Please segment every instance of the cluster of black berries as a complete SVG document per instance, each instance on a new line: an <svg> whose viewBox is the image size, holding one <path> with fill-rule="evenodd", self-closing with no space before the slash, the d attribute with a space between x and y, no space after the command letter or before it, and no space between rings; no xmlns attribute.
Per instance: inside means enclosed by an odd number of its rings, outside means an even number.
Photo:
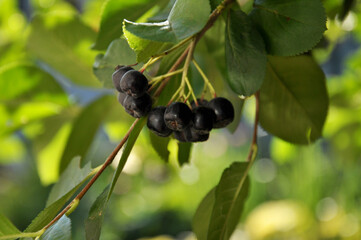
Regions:
<svg viewBox="0 0 361 240"><path fill-rule="evenodd" d="M182 102L173 102L168 107L162 106L155 107L149 112L147 124L148 128L157 135L163 137L167 137L173 133L175 138L182 142L202 142L208 140L210 131L214 128L223 128L233 121L234 117L234 108L230 101L222 97L218 97L213 99L209 102L205 100L198 100L198 106L193 102L191 103L192 111L188 106L188 105Z"/></svg>
<svg viewBox="0 0 361 240"><path fill-rule="evenodd" d="M191 108L186 104L182 102L174 102L167 106L158 106L152 109L152 101L151 97L148 93L148 79L141 73L128 66L118 66L112 77L114 86L118 91L118 100L122 105L127 113L136 118L142 117L148 114L147 125L149 129L157 135L163 137L168 137L173 133L176 139L182 142L199 142L206 141L209 137L210 131L214 128L223 128L233 121L234 117L234 109L231 102L225 98L219 97L213 99L209 102L203 99L191 103Z"/></svg>
<svg viewBox="0 0 361 240"><path fill-rule="evenodd" d="M118 91L118 100L124 108L127 113L136 118L139 118L146 115L151 110L152 102L151 96L147 93L148 85L148 80L141 72L137 71L132 68L128 66L118 66L116 70L112 75L113 83L115 87Z"/></svg>

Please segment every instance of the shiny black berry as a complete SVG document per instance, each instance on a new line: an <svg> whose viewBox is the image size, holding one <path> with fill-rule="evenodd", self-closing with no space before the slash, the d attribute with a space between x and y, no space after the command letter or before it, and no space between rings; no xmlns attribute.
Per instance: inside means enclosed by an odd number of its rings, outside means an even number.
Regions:
<svg viewBox="0 0 361 240"><path fill-rule="evenodd" d="M164 120L165 122L167 127L174 131L181 131L187 127L190 123L192 119L192 112L188 106L184 103L180 102L173 102L166 108L164 116Z"/></svg>
<svg viewBox="0 0 361 240"><path fill-rule="evenodd" d="M186 132L184 131L174 131L174 138L181 142L188 142L186 135Z"/></svg>
<svg viewBox="0 0 361 240"><path fill-rule="evenodd" d="M214 112L216 116L216 120L214 121L213 128L222 128L226 126L232 122L234 118L234 110L233 106L231 102L225 98L221 97L218 97L213 99L208 103L208 107L212 109L213 109Z"/></svg>
<svg viewBox="0 0 361 240"><path fill-rule="evenodd" d="M152 104L152 100L149 94L146 93L142 96L138 98L134 98L128 95L124 98L123 105L125 109L125 111L135 118L139 118L145 116L151 109Z"/></svg>
<svg viewBox="0 0 361 240"><path fill-rule="evenodd" d="M185 131L186 133L186 137L187 141L192 142L202 142L207 141L209 137L209 133L201 133L193 128L194 127L190 127Z"/></svg>
<svg viewBox="0 0 361 240"><path fill-rule="evenodd" d="M199 106L207 106L208 102L206 99L201 99L197 98L198 107ZM191 102L191 107L193 110L196 106L197 108L197 106L194 100Z"/></svg>
<svg viewBox="0 0 361 240"><path fill-rule="evenodd" d="M147 126L151 131L157 135L162 137L166 137L170 135L172 132L172 130L167 127L164 120L164 113L166 109L167 108L163 106L159 106L154 108L149 112L147 122Z"/></svg>
<svg viewBox="0 0 361 240"><path fill-rule="evenodd" d="M126 66L119 66L115 72L113 73L112 78L114 87L120 92L121 90L120 85L120 81L124 75L126 73L131 70L135 70L133 68Z"/></svg>
<svg viewBox="0 0 361 240"><path fill-rule="evenodd" d="M123 92L119 92L118 95L118 102L122 105L123 105L124 99L125 99L127 95Z"/></svg>
<svg viewBox="0 0 361 240"><path fill-rule="evenodd" d="M196 131L201 134L205 134L209 132L213 128L213 124L216 118L214 111L210 108L203 106L198 106L193 109L193 115L192 124L193 122L192 128Z"/></svg>
<svg viewBox="0 0 361 240"><path fill-rule="evenodd" d="M120 81L120 89L126 94L135 98L140 97L147 91L148 87L148 81L146 77L140 72L135 70L131 70L124 74L124 75Z"/></svg>

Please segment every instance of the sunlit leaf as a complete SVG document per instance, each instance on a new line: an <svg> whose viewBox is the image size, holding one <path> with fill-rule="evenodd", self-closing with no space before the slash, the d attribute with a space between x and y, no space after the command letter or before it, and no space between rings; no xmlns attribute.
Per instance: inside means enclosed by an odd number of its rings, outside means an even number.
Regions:
<svg viewBox="0 0 361 240"><path fill-rule="evenodd" d="M53 225L48 229L44 232L44 233L40 238L40 240L55 240L53 239L60 240L71 240L71 220L67 217L64 215Z"/></svg>
<svg viewBox="0 0 361 240"><path fill-rule="evenodd" d="M212 240L228 240L232 234L239 221L248 194L249 182L246 169L247 169L249 163L235 162L223 172L221 179L215 190L215 198L214 205L209 224L207 239Z"/></svg>
<svg viewBox="0 0 361 240"><path fill-rule="evenodd" d="M60 163L60 173L63 172L72 159L76 156L84 157L93 141L93 139L99 128L99 127L104 120L108 113L108 112L112 111L112 107L117 105L117 103L114 96L103 96L90 104L83 109L83 110L75 120L73 124L71 132L67 141Z"/></svg>
<svg viewBox="0 0 361 240"><path fill-rule="evenodd" d="M127 28L124 28L124 35L126 38L130 46L134 51L137 55L137 59L136 57L137 62L142 62L146 60L150 57L158 53L160 53L162 48L162 47L166 44L162 42L158 42L145 39L138 37L130 32L125 29Z"/></svg>
<svg viewBox="0 0 361 240"><path fill-rule="evenodd" d="M174 5L166 21L154 23L136 23L126 20L124 22L124 28L131 33L141 38L161 42L176 42L193 35L201 30L206 23L210 14L210 6L208 0L200 0L196 1L190 0L177 0Z"/></svg>
<svg viewBox="0 0 361 240"><path fill-rule="evenodd" d="M120 0L109 0L104 3L101 19L99 32L95 43L92 49L101 50L105 50L112 41L118 38L122 35L122 24L123 19L128 19L134 21L140 17L145 12L150 8L154 6L154 1L146 0L118 1Z"/></svg>
<svg viewBox="0 0 361 240"><path fill-rule="evenodd" d="M314 47L320 40L324 31L326 30L326 13L320 0L281 0L277 1L271 0L254 0L254 9L250 14L253 20L256 24L265 41L267 52L272 55L291 56L299 54L307 51Z"/></svg>
<svg viewBox="0 0 361 240"><path fill-rule="evenodd" d="M112 75L117 65L130 65L136 63L136 55L129 46L125 39L116 39L111 43L106 52L105 55L99 54L96 58L93 66L93 70L98 79L102 82L104 87L109 88L114 88L112 80Z"/></svg>
<svg viewBox="0 0 361 240"><path fill-rule="evenodd" d="M245 96L250 96L260 89L264 79L266 68L267 58L264 43L262 37L254 27L246 14L240 10L238 11L230 11L227 19L226 32L225 30L226 40L225 48L227 66L229 78L227 78L229 84L235 93Z"/></svg>
<svg viewBox="0 0 361 240"><path fill-rule="evenodd" d="M269 57L265 81L260 92L260 123L265 130L286 141L298 144L307 144L314 141L322 136L322 131L328 110L328 97L324 73L311 56L304 55L295 57Z"/></svg>
<svg viewBox="0 0 361 240"><path fill-rule="evenodd" d="M38 15L33 18L31 25L31 30L27 42L27 49L35 56L39 59L52 67L73 82L80 85L96 87L101 86L92 73L91 65L96 53L89 51L89 47L95 38L95 34L93 30L82 22L72 14L53 14L51 15Z"/></svg>

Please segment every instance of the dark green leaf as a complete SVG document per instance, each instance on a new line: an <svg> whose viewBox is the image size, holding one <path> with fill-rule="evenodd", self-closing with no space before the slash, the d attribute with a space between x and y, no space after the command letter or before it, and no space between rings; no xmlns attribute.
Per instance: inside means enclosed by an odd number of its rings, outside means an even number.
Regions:
<svg viewBox="0 0 361 240"><path fill-rule="evenodd" d="M104 3L101 19L99 32L95 43L92 49L101 50L105 50L112 41L118 38L122 35L122 24L123 19L128 19L132 21L136 20L145 12L149 9L154 6L154 1L148 0L139 0L125 1L113 0L109 0Z"/></svg>
<svg viewBox="0 0 361 240"><path fill-rule="evenodd" d="M80 85L96 87L101 86L92 73L91 69L91 65L96 53L89 52L89 44L95 39L95 34L93 30L82 22L72 14L50 14L45 16L39 15L35 16L31 24L31 30L27 42L27 47L29 51L39 59L52 67L73 82Z"/></svg>
<svg viewBox="0 0 361 240"><path fill-rule="evenodd" d="M101 232L101 229L104 217L104 212L106 208L108 200L107 197L109 193L109 184L98 197L91 207L90 211L89 212L88 217L85 222L85 228L86 240L98 240L100 236Z"/></svg>
<svg viewBox="0 0 361 240"><path fill-rule="evenodd" d="M40 238L40 240L70 240L71 238L71 221L69 218L64 215L52 226L44 232L44 233Z"/></svg>
<svg viewBox="0 0 361 240"><path fill-rule="evenodd" d="M211 8L212 11L218 7L216 6L219 6L222 2L222 0L210 0L210 4Z"/></svg>
<svg viewBox="0 0 361 240"><path fill-rule="evenodd" d="M229 75L228 82L232 89L238 94L245 96L250 96L260 89L265 75L267 59L264 43L262 37L252 25L252 23L244 12L240 11L230 11L228 16L225 35L226 35L226 42L225 46L226 60Z"/></svg>
<svg viewBox="0 0 361 240"><path fill-rule="evenodd" d="M123 151L117 167L116 171L113 176L108 196L108 200L109 199L114 189L116 183L119 177L119 176L123 169L137 139L146 122L146 118L141 118L136 124L128 139L126 143L126 145Z"/></svg>
<svg viewBox="0 0 361 240"><path fill-rule="evenodd" d="M178 142L178 155L177 153L178 158L178 162L180 166L181 166L186 163L189 163L192 146L192 143L186 142Z"/></svg>
<svg viewBox="0 0 361 240"><path fill-rule="evenodd" d="M215 196L215 188L212 188L203 199L199 205L193 218L192 225L193 231L196 235L198 240L206 240L209 229L209 225L212 212L213 208L214 208Z"/></svg>
<svg viewBox="0 0 361 240"><path fill-rule="evenodd" d="M83 158L87 152L99 127L106 117L108 112L111 111L113 106L117 104L114 96L103 96L90 104L83 110L75 120L69 137L61 159L59 172L62 173L74 157L79 156Z"/></svg>
<svg viewBox="0 0 361 240"><path fill-rule="evenodd" d="M90 164L86 164L83 168L80 168L80 164L81 160L80 157L75 157L70 163L66 169L61 176L59 180L52 188L49 195L46 206L50 205L59 199L64 195L83 184L91 175L92 170Z"/></svg>
<svg viewBox="0 0 361 240"><path fill-rule="evenodd" d="M238 223L248 194L249 182L247 174L248 163L242 162L235 162L223 172L221 179L217 187L216 185L214 206L211 217L208 230L207 239L212 240L228 240L232 234L235 228Z"/></svg>
<svg viewBox="0 0 361 240"><path fill-rule="evenodd" d="M105 55L99 54L96 58L93 66L93 70L98 79L102 82L104 87L109 88L114 88L112 80L112 75L117 65L130 65L136 63L136 56L130 47L125 39L116 39L111 43L106 52Z"/></svg>
<svg viewBox="0 0 361 240"><path fill-rule="evenodd" d="M291 56L305 52L313 48L320 40L324 31L326 30L326 16L325 11L320 0L280 0L276 1L272 0L255 0L254 5L254 9L250 14L260 31L265 41L267 52L272 55Z"/></svg>
<svg viewBox="0 0 361 240"><path fill-rule="evenodd" d="M328 97L324 74L321 69L311 56L304 55L295 57L269 57L265 81L260 92L260 123L265 130L286 141L298 144L307 144L322 136L322 130L328 110Z"/></svg>
<svg viewBox="0 0 361 240"><path fill-rule="evenodd" d="M124 22L124 28L131 33L141 38L161 42L177 42L188 37L193 35L201 30L207 22L210 12L209 0L200 0L196 1L190 0L177 0L174 5L166 21L157 23L136 23L126 20Z"/></svg>
<svg viewBox="0 0 361 240"><path fill-rule="evenodd" d="M0 214L0 236L11 235L15 234L19 234L20 232L12 223L6 216L1 213Z"/></svg>
<svg viewBox="0 0 361 240"><path fill-rule="evenodd" d="M168 150L168 144L170 140L170 138L162 137L160 137L149 131L150 141L154 150L156 151L160 158L161 158L166 162L168 162L170 152Z"/></svg>

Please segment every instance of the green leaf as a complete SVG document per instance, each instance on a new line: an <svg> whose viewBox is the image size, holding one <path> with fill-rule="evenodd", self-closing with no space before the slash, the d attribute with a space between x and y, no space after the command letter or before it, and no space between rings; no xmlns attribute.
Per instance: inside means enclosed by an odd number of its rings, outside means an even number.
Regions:
<svg viewBox="0 0 361 240"><path fill-rule="evenodd" d="M91 66L96 53L89 51L90 42L93 42L95 35L94 31L83 23L80 19L73 14L51 14L47 15L36 15L31 23L31 28L29 36L27 40L27 49L39 59L52 67L73 82L80 85L94 87L99 87L100 85L92 73Z"/></svg>
<svg viewBox="0 0 361 240"><path fill-rule="evenodd" d="M322 136L322 129L327 115L328 107L328 96L324 74L321 69L311 56L302 55L295 57L269 57L265 81L260 92L260 123L265 130L282 139L289 142L299 144L307 144Z"/></svg>
<svg viewBox="0 0 361 240"><path fill-rule="evenodd" d="M155 23L136 23L126 20L123 23L125 29L136 36L145 39L162 42L177 42L193 35L200 31L206 23L210 14L210 6L208 0L200 0L196 1L190 0L177 0L174 5L166 21Z"/></svg>
<svg viewBox="0 0 361 240"><path fill-rule="evenodd" d="M97 55L93 66L93 70L98 79L102 82L104 87L109 88L114 88L112 80L112 75L117 65L130 65L136 63L136 55L129 46L125 39L116 39L111 43L106 52L105 55L101 54Z"/></svg>
<svg viewBox="0 0 361 240"><path fill-rule="evenodd" d="M137 139L146 122L146 117L139 119L135 126L134 127L126 143L126 145L123 151L116 170L113 176L111 183L110 189L107 197L109 201L109 199L114 189L116 183L119 177L119 176L123 169Z"/></svg>
<svg viewBox="0 0 361 240"><path fill-rule="evenodd" d="M83 168L80 168L80 164L81 160L80 157L75 157L70 163L66 169L61 176L59 180L52 188L49 195L46 206L48 206L52 204L66 194L76 188L80 187L85 181L89 179L92 174L91 163L86 164Z"/></svg>
<svg viewBox="0 0 361 240"><path fill-rule="evenodd" d="M151 144L154 150L156 151L160 158L161 158L166 162L168 162L170 153L168 149L168 145L170 140L170 138L160 137L149 131L149 135Z"/></svg>
<svg viewBox="0 0 361 240"><path fill-rule="evenodd" d="M203 199L199 205L193 218L192 225L193 231L196 235L198 240L206 240L207 238L211 216L215 201L215 188L212 188Z"/></svg>
<svg viewBox="0 0 361 240"><path fill-rule="evenodd" d="M255 0L254 5L254 10L249 14L259 29L265 41L267 52L272 55L289 56L296 55L307 51L313 48L320 40L324 31L326 30L326 13L320 0Z"/></svg>
<svg viewBox="0 0 361 240"><path fill-rule="evenodd" d="M214 206L209 225L207 237L208 240L228 240L232 234L235 228L238 223L248 194L249 182L247 175L248 163L242 162L235 162L223 172L221 179L217 187L216 185Z"/></svg>
<svg viewBox="0 0 361 240"><path fill-rule="evenodd" d="M99 32L95 43L92 48L98 50L105 50L112 41L118 38L122 35L122 24L123 19L128 19L134 21L140 17L145 12L149 9L154 6L154 1L148 0L138 0L126 1L112 0L108 0L104 2L101 19Z"/></svg>
<svg viewBox="0 0 361 240"><path fill-rule="evenodd" d="M64 215L52 226L44 232L44 233L40 238L40 240L55 240L53 239L60 240L70 240L71 238L71 221L69 218Z"/></svg>
<svg viewBox="0 0 361 240"><path fill-rule="evenodd" d="M12 223L6 216L1 213L0 214L0 236L11 235L15 234L19 234L20 232Z"/></svg>
<svg viewBox="0 0 361 240"><path fill-rule="evenodd" d="M89 212L88 217L85 222L85 228L86 240L98 240L100 236L101 232L101 229L104 217L104 212L106 208L108 200L107 196L108 196L110 190L109 185L108 185L98 197L91 207L90 211Z"/></svg>
<svg viewBox="0 0 361 240"><path fill-rule="evenodd" d="M141 38L134 35L131 32L127 31L124 27L124 35L126 38L130 46L134 51L137 55L136 60L138 63L146 60L150 57L158 53L160 53L162 48L164 47L165 43L153 41Z"/></svg>
<svg viewBox="0 0 361 240"><path fill-rule="evenodd" d="M178 152L177 157L178 155L178 162L180 166L181 166L186 163L189 163L190 159L190 156L192 147L192 143L188 142L178 142Z"/></svg>
<svg viewBox="0 0 361 240"><path fill-rule="evenodd" d="M104 120L109 112L112 111L112 107L117 104L114 96L110 96L106 95L96 100L83 109L83 110L75 120L70 134L60 162L60 167L59 172L62 173L74 157L79 156L83 159L89 148L101 124Z"/></svg>
<svg viewBox="0 0 361 240"><path fill-rule="evenodd" d="M241 11L230 11L228 15L225 36L226 34L225 43L225 52L229 78L227 78L229 84L235 93L245 96L250 96L260 89L264 79L266 68L267 59L266 55L265 46L262 38L258 31L252 26L252 23L245 13Z"/></svg>
<svg viewBox="0 0 361 240"><path fill-rule="evenodd" d="M35 232L41 229L49 223L60 211L65 204L76 191L77 189L76 187L52 204L48 206L40 212L37 216L26 229L24 232Z"/></svg>

